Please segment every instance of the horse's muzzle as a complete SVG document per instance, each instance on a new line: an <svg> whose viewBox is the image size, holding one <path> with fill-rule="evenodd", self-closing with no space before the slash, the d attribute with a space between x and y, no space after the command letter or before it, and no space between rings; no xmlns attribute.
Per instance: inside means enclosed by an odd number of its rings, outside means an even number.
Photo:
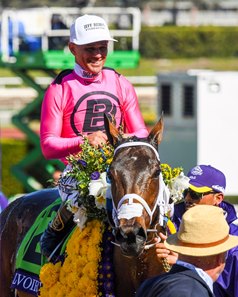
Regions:
<svg viewBox="0 0 238 297"><path fill-rule="evenodd" d="M121 225L120 227L116 228L115 236L116 240L120 247L121 251L124 256L131 257L139 256L143 251L147 239L147 235L143 227L136 223L132 226L132 225L125 224L127 225Z"/></svg>

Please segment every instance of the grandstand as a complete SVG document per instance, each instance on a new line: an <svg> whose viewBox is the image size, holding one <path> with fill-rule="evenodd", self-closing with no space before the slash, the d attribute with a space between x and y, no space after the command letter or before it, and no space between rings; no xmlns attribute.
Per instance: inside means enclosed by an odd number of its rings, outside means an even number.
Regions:
<svg viewBox="0 0 238 297"><path fill-rule="evenodd" d="M109 25L112 36L120 41L115 49L114 44L110 43L107 65L112 67L133 68L137 66L139 62L139 36L141 28L141 11L137 8L128 8L110 7L106 8L96 7L87 7L80 9L76 7L72 8L60 7L43 7L41 8L32 8L19 10L7 9L3 10L1 18L1 39L0 43L1 51L1 59L4 64L8 63L21 68L23 63L24 67L54 69L71 68L73 64L73 58L68 49L69 25L79 16L86 13L96 14L101 16L106 20Z"/></svg>

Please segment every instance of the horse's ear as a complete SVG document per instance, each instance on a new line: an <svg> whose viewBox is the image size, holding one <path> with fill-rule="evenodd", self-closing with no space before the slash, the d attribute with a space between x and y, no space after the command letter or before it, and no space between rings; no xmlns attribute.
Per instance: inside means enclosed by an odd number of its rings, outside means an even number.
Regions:
<svg viewBox="0 0 238 297"><path fill-rule="evenodd" d="M164 123L163 114L162 114L160 119L157 123L153 128L149 134L148 139L151 144L155 147L157 147L161 142L163 137Z"/></svg>
<svg viewBox="0 0 238 297"><path fill-rule="evenodd" d="M110 120L106 114L104 114L104 123L105 129L108 139L111 144L111 145L115 146L116 143L120 140L121 140L121 135L120 133L116 127L116 125L110 121Z"/></svg>

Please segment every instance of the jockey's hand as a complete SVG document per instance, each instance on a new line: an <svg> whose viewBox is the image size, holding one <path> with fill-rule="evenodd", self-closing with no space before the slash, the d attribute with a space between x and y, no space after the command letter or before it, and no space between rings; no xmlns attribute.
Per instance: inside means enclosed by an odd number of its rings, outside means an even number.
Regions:
<svg viewBox="0 0 238 297"><path fill-rule="evenodd" d="M165 258L167 259L168 263L168 264L172 265L175 264L178 258L178 254L172 251L168 250L165 246L163 242L166 240L167 236L162 233L159 233L160 239L159 238L155 238L156 243L157 242L155 246L157 258L157 260L161 262L162 259ZM161 238L161 242L160 240Z"/></svg>
<svg viewBox="0 0 238 297"><path fill-rule="evenodd" d="M107 142L108 139L106 134L104 132L100 131L97 131L87 135L85 136L88 138L89 144L90 144L95 147L97 148L100 147Z"/></svg>

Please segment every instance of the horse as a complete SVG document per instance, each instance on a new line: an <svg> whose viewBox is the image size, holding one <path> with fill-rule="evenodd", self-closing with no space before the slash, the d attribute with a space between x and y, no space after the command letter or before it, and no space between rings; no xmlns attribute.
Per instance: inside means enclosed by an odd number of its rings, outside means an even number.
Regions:
<svg viewBox="0 0 238 297"><path fill-rule="evenodd" d="M153 240L158 234L160 230L159 222L160 210L158 199L161 188L161 174L160 161L158 153L158 147L162 139L164 123L162 117L151 131L146 139L139 139L136 137L128 138L123 138L121 134L114 124L108 120L104 121L108 138L115 148L113 159L108 172L108 177L111 183L112 209L108 214L108 220L112 226L115 239L114 242L115 246L113 254L113 264L115 272L115 288L116 296L133 297L137 289L141 282L149 277L160 274L165 271L162 264L156 260L156 255ZM43 189L23 196L12 202L0 215L0 245L1 249L0 258L0 288L2 297L28 297L33 296L19 290L16 295L10 288L15 266L16 254L20 244L39 213L55 199L59 196L57 189Z"/></svg>

